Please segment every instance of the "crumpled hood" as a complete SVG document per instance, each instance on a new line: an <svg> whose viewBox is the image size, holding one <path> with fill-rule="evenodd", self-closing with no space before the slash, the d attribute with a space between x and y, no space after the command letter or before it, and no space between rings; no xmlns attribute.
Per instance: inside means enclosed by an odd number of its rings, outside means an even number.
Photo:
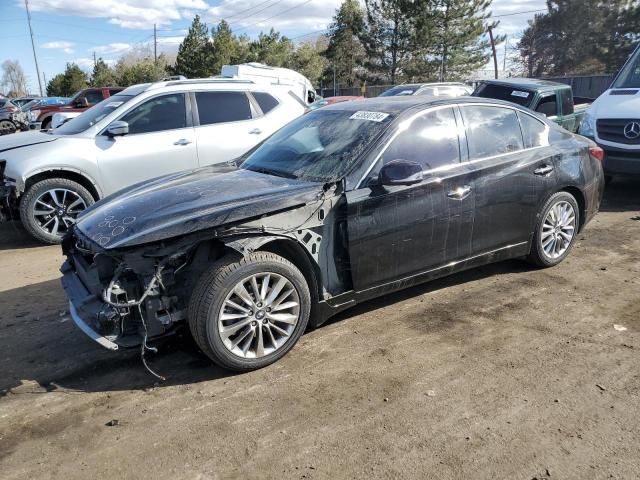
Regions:
<svg viewBox="0 0 640 480"><path fill-rule="evenodd" d="M295 207L318 199L322 193L323 184L277 177L237 168L233 165L222 164L166 176L138 184L107 197L86 210L79 218L76 225L80 232L108 250L177 237L182 235Z"/></svg>
<svg viewBox="0 0 640 480"><path fill-rule="evenodd" d="M596 118L619 119L636 119L640 118L640 92L633 95L612 95L610 90L603 94L593 103L589 109L589 113Z"/></svg>
<svg viewBox="0 0 640 480"><path fill-rule="evenodd" d="M32 131L23 133L0 136L0 152L11 150L22 147L43 143L55 141L59 137L54 135L47 134L37 131Z"/></svg>

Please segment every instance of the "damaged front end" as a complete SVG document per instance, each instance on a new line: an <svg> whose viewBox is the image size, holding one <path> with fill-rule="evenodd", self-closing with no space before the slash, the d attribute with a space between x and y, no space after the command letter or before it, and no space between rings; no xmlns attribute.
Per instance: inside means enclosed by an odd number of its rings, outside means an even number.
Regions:
<svg viewBox="0 0 640 480"><path fill-rule="evenodd" d="M0 160L0 221L12 220L18 218L18 200L16 184L16 180L5 175L6 160Z"/></svg>
<svg viewBox="0 0 640 480"><path fill-rule="evenodd" d="M180 272L187 266L191 248L171 249L171 253L160 246L134 249L126 252L107 252L86 238L76 229L73 234L66 237L63 243L63 251L67 258L61 269L63 275L62 283L70 303L70 312L74 321L82 331L105 348L116 350L121 347L134 347L146 344L147 339L157 339L175 333L176 327L186 316L189 283L188 276L180 279Z"/></svg>

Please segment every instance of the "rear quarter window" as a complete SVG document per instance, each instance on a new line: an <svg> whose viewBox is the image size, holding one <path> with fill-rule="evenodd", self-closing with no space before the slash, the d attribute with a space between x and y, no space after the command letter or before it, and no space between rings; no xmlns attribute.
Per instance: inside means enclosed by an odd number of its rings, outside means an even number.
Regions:
<svg viewBox="0 0 640 480"><path fill-rule="evenodd" d="M520 120L524 142L524 148L530 148L547 145L548 143L548 134L546 126L544 123L534 118L530 115L518 111L518 116Z"/></svg>
<svg viewBox="0 0 640 480"><path fill-rule="evenodd" d="M267 93L263 92L253 92L252 94L260 107L263 113L266 114L278 106L279 104L278 100L271 95Z"/></svg>
<svg viewBox="0 0 640 480"><path fill-rule="evenodd" d="M492 106L466 106L461 109L466 129L469 152L471 159L478 159L515 152L524 149L524 144L521 130L516 112L512 109Z"/></svg>

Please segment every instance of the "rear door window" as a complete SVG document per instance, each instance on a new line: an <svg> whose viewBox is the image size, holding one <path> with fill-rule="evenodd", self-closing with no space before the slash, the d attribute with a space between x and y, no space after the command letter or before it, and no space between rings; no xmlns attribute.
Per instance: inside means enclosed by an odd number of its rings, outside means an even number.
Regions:
<svg viewBox="0 0 640 480"><path fill-rule="evenodd" d="M248 96L243 92L196 92L195 94L199 117L200 125L207 125L248 120L252 118L252 114Z"/></svg>
<svg viewBox="0 0 640 480"><path fill-rule="evenodd" d="M448 165L460 163L460 150L457 125L454 113L452 108L442 108L425 114L415 118L408 128L400 133L392 142L382 155L382 165L398 159L414 161L420 164L425 171Z"/></svg>
<svg viewBox="0 0 640 480"><path fill-rule="evenodd" d="M524 143L516 111L508 108L489 106L463 106L461 109L467 133L467 139L470 158L473 160L515 152L524 149Z"/></svg>
<svg viewBox="0 0 640 480"><path fill-rule="evenodd" d="M271 95L267 93L263 92L253 92L252 94L260 107L260 108L265 115L279 105L278 100Z"/></svg>
<svg viewBox="0 0 640 480"><path fill-rule="evenodd" d="M570 115L574 113L574 105L572 93L571 89L564 89L559 92L562 108L562 115Z"/></svg>
<svg viewBox="0 0 640 480"><path fill-rule="evenodd" d="M524 140L524 148L530 148L548 145L548 135L546 125L542 122L534 118L530 115L520 112L518 112Z"/></svg>
<svg viewBox="0 0 640 480"><path fill-rule="evenodd" d="M155 132L184 128L187 126L184 94L170 94L153 98L134 108L120 119L128 123L130 134L135 134Z"/></svg>
<svg viewBox="0 0 640 480"><path fill-rule="evenodd" d="M553 94L542 98L540 102L536 108L536 111L545 115L548 117L552 117L557 115L558 111L556 94Z"/></svg>

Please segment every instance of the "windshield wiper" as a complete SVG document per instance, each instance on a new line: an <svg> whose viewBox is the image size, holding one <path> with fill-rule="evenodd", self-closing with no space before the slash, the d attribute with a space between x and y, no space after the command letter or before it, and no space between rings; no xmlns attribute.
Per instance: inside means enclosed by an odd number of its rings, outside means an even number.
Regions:
<svg viewBox="0 0 640 480"><path fill-rule="evenodd" d="M274 176L291 179L297 179L297 177L291 173L274 170L263 167L250 167L248 169L256 172Z"/></svg>

